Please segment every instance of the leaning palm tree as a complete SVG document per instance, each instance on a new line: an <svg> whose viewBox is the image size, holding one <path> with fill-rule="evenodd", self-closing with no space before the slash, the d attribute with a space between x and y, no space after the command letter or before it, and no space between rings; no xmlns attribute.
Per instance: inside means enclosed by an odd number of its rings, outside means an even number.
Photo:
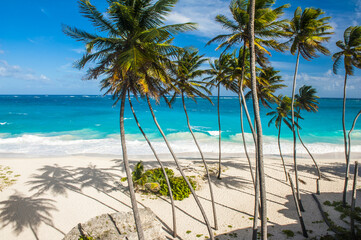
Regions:
<svg viewBox="0 0 361 240"><path fill-rule="evenodd" d="M304 85L299 90L299 94L295 94L296 104L295 103L297 114L300 115L301 110L305 110L308 112L317 112L318 110L318 103L320 103L316 100L319 98L316 94L317 92L315 88L312 88L312 86L308 86ZM313 156L309 150L304 143L300 135L299 128L298 126L297 128L297 134L300 141L303 147L304 147L311 158L316 168L318 176L318 178L316 182L317 190L317 194L321 194L320 193L319 181L321 180L321 172L317 163ZM296 123L299 127L299 121L300 117L296 115L297 121L296 119Z"/></svg>
<svg viewBox="0 0 361 240"><path fill-rule="evenodd" d="M197 204L205 221L208 231L210 235L210 239L214 240L214 238L212 230L209 221L205 212L200 202L198 197L195 192L192 186L184 172L183 169L179 163L179 161L168 141L166 136L163 131L156 118L152 105L150 101L150 93L146 93L145 96L148 106L155 124L163 138L166 144L168 149L172 156L176 164L177 168L181 174L183 178L187 184L193 196L193 197ZM151 92L152 94L156 93L155 96L164 96L167 92L168 94L169 89L161 89L161 86L158 86L158 89ZM146 80L149 81L153 82L154 81L151 76L147 76ZM159 97L155 97L156 101L159 101Z"/></svg>
<svg viewBox="0 0 361 240"><path fill-rule="evenodd" d="M269 121L268 126L269 126L274 122L276 127L278 130L278 143L279 151L283 166L285 175L286 181L288 180L286 167L285 164L281 149L280 139L282 123L283 122L291 129L292 129L291 120L290 113L291 115L291 100L289 97L280 95L278 96L279 102L279 103L275 111L270 111L272 112L267 113L267 116L272 116L271 120Z"/></svg>
<svg viewBox="0 0 361 240"><path fill-rule="evenodd" d="M255 202L254 209L255 215L254 215L253 238L254 240L257 239L257 231L258 207L258 188L259 186L260 201L260 205L261 231L261 239L263 240L267 239L267 202L266 193L265 176L263 158L263 146L262 125L260 116L260 112L257 93L257 86L256 65L255 42L255 12L256 0L250 0L249 9L249 22L248 33L250 56L250 62L251 84L252 82L251 90L252 88L253 105L257 135L257 143L256 150L257 154L256 169L256 177Z"/></svg>
<svg viewBox="0 0 361 240"><path fill-rule="evenodd" d="M345 74L343 96L343 104L342 123L344 138L345 153L346 165L346 171L344 188L343 193L343 203L346 207L346 197L349 175L349 165L348 144L347 140L345 122L346 100L346 93L347 77L353 75L354 71L354 67L361 68L361 26L351 26L346 29L344 33L344 41L339 40L335 44L342 50L336 53L331 57L334 61L333 67L333 71L336 75L340 64L343 60L344 64Z"/></svg>
<svg viewBox="0 0 361 240"><path fill-rule="evenodd" d="M177 0L160 0L156 1L146 0L132 0L128 1L116 0L111 0L107 1L109 5L105 14L101 12L87 0L80 0L79 3L81 13L90 20L98 33L96 34L89 33L75 27L63 26L63 32L69 36L85 44L87 51L80 60L76 62L76 66L80 69L84 68L87 64L92 62L95 66L90 67L85 78L88 80L102 78L102 88L107 89L106 93L112 94L116 102L121 101L120 112L120 135L122 148L124 168L126 172L133 212L139 240L144 240L144 235L140 219L132 181L128 159L125 139L124 120L125 101L128 90L136 95L145 91L150 88L144 81L144 75L140 74L145 71L145 66L161 75L165 74L165 70L161 67L159 55L171 54L175 52L176 48L168 42L177 32L192 30L196 27L190 23L186 24L164 25L165 16L171 11Z"/></svg>
<svg viewBox="0 0 361 240"><path fill-rule="evenodd" d="M130 95L128 92L128 99L130 107L137 125L144 138L148 144L148 145L153 153L153 154L161 168L163 174L165 178L170 198L172 210L173 222L173 237L177 238L176 218L175 209L175 205L173 197L173 195L170 182L165 168L153 146L147 136L140 124L136 114L134 110Z"/></svg>
<svg viewBox="0 0 361 240"><path fill-rule="evenodd" d="M218 173L217 178L221 180L221 161L222 157L221 144L221 129L220 106L220 93L221 85L227 89L231 89L236 90L235 82L231 81L231 73L230 69L231 65L232 54L225 53L220 55L219 59L214 60L214 63L210 62L210 69L206 70L206 73L210 76L203 79L208 81L208 86L213 87L217 87L217 112L218 116L219 138L219 160Z"/></svg>
<svg viewBox="0 0 361 240"><path fill-rule="evenodd" d="M174 77L174 81L173 83L176 90L175 92L180 92L182 99L182 103L184 110L187 122L188 128L196 145L202 159L205 168L209 186L210 192L213 211L214 223L215 228L217 231L218 227L216 212L214 197L211 180L207 164L204 155L191 127L186 107L185 100L185 95L189 98L196 102L196 96L209 100L211 103L211 99L207 96L212 93L204 86L204 82L196 81L195 79L200 77L206 72L200 69L201 65L207 60L203 55L199 55L199 51L194 49L189 48L189 49L180 50L178 54L176 59L170 67L170 71Z"/></svg>
<svg viewBox="0 0 361 240"><path fill-rule="evenodd" d="M293 152L295 176L297 196L301 211L304 211L300 196L298 176L297 166L296 145L296 138L294 108L295 99L296 83L299 62L300 54L304 59L309 60L318 57L317 52L319 52L325 55L329 55L330 53L328 49L323 44L323 42L327 42L330 38L332 27L329 22L330 17L321 17L324 13L321 9L307 8L302 11L301 7L298 7L295 11L294 16L286 30L289 35L290 40L287 43L291 46L290 50L293 55L297 52L297 56L294 76L293 80L292 97L291 109L292 117L293 145Z"/></svg>

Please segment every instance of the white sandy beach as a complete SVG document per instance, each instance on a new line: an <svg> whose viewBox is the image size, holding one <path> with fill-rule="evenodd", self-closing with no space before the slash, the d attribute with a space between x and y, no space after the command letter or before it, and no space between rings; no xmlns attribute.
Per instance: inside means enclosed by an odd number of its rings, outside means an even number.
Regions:
<svg viewBox="0 0 361 240"><path fill-rule="evenodd" d="M16 183L10 187L0 192L0 226L0 239L8 240L19 239L28 239L53 240L60 239L75 226L103 213L112 213L118 211L130 211L130 202L126 190L126 183L121 183L123 187L119 186L120 178L125 176L121 160L115 156L78 155L59 157L32 157L7 155L2 157L1 165L10 167L16 173L21 175ZM244 155L230 154L224 155L222 180L218 180L213 176L213 181L218 218L219 230L214 231L219 239L250 239L254 204L254 192L247 162ZM299 232L301 231L291 190L286 182L279 155L266 155L265 160L269 226L268 230L271 235L270 239L288 239L282 230L292 230L295 234L294 239L304 239ZM316 223L323 219L311 194L316 192L316 176L311 159L306 156L299 156L299 178L305 182L300 184L301 195L306 211L303 215L310 237L318 236L327 234L328 226L324 223ZM341 153L316 155L322 172L332 181L322 180L320 184L321 188L320 200L340 201L343 187L344 167L344 159ZM176 201L177 226L180 239L204 239L208 233L202 217L192 197L181 201ZM167 238L171 239L172 216L169 199L159 197L155 198L137 193L137 199L141 207L145 206L151 208L161 221ZM213 227L213 219L208 186L205 181L197 192ZM199 155L195 153L182 154L178 153L182 165L198 170L202 169ZM129 156L132 166L140 160L144 161L145 168L158 167L153 156ZM88 177L94 173L112 173L111 178L106 179L100 178L96 181L90 183ZM166 166L175 169L175 164L169 155L160 155ZM207 162L212 165L216 165L218 159L216 154L206 154ZM285 156L288 169L292 169L292 159L290 154ZM82 171L80 176L74 172L92 165L92 171ZM79 179L81 175L88 184L81 189ZM361 154L354 153L352 157L352 163L360 158ZM357 206L361 206L361 193L358 192ZM339 219L335 217L335 222L344 225ZM334 212L326 207L332 217ZM29 220L33 229L30 228Z"/></svg>

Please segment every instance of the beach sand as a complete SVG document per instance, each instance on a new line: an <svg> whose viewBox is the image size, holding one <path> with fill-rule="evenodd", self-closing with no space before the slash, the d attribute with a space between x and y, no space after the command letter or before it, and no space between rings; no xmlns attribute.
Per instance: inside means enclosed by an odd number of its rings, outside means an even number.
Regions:
<svg viewBox="0 0 361 240"><path fill-rule="evenodd" d="M1 165L8 166L17 174L21 175L16 183L0 192L0 222L3 226L0 230L0 239L28 239L53 240L60 239L75 226L101 214L119 211L130 211L130 203L126 188L126 182L119 182L125 175L121 159L116 156L92 155L78 155L59 157L29 157L18 155L2 156ZM212 182L215 195L219 229L214 231L219 239L251 239L254 202L254 191L247 161L244 154L224 154L222 179L218 180L212 174ZM269 239L288 239L282 230L292 230L295 234L294 239L303 239L290 186L286 181L279 155L265 155L265 163L269 226L268 231L271 235ZM309 157L303 155L298 157L301 196L305 210L303 216L310 237L328 234L327 225L323 223L321 215L311 194L316 192L316 172ZM323 173L329 180L321 180L320 184L321 190L320 201L341 201L345 163L342 153L329 153L331 154L315 155ZM182 201L176 201L177 226L180 239L204 239L209 235L201 214L192 196ZM168 198L151 196L138 193L136 196L140 207L146 206L152 209L162 223L168 239L172 239L171 235L172 221L171 206ZM188 169L187 174L192 175L202 172L202 163L198 153L177 153L182 165ZM213 227L213 218L208 185L206 180L197 192ZM140 156L129 156L132 166L140 160L144 161L145 169L158 166L153 156ZM218 161L217 154L204 154L211 167L216 167ZM175 165L170 155L159 155L166 166L175 169ZM336 223L345 226L330 208L325 208ZM288 170L292 169L292 155L284 155ZM352 157L352 166L354 160L360 159L361 154L354 153ZM357 206L361 206L361 194L358 190ZM79 177L86 183L81 189ZM349 191L353 184L350 180Z"/></svg>

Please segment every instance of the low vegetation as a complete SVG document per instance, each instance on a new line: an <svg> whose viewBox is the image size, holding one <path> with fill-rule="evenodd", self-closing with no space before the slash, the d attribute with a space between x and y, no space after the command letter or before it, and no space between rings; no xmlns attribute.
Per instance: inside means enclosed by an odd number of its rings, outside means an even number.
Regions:
<svg viewBox="0 0 361 240"><path fill-rule="evenodd" d="M13 171L11 171L10 167L6 166L4 166L0 165L0 191L1 191L7 187L8 187L14 184L17 180L17 178L21 175L16 174L15 175Z"/></svg>
<svg viewBox="0 0 361 240"><path fill-rule="evenodd" d="M150 169L145 171L142 161L137 163L137 164L132 174L133 182L137 189L143 191L156 195L169 196L169 192L166 180L161 168L156 168ZM171 187L174 200L182 200L189 197L191 192L187 184L184 179L180 176L174 176L174 173L172 169L165 168L166 173L168 177ZM195 176L189 176L188 179L195 190L196 188L196 182L193 180Z"/></svg>

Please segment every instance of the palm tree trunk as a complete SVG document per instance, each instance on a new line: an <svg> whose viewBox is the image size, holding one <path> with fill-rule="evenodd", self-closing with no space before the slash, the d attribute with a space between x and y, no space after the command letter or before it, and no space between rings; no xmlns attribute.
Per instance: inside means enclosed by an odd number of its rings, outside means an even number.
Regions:
<svg viewBox="0 0 361 240"><path fill-rule="evenodd" d="M346 164L346 170L344 186L343 195L343 205L345 208L347 201L347 196L346 198L348 184L349 176L349 162L348 151L347 144L348 146L346 135L345 119L346 103L346 93L347 75L347 71L345 74L344 84L343 97L343 106L342 123L344 139L345 154ZM345 66L345 70L346 72L346 68Z"/></svg>
<svg viewBox="0 0 361 240"><path fill-rule="evenodd" d="M258 162L256 159L255 180L255 186L254 184L255 192L254 210L253 227L252 240L257 240L258 238L258 222L259 214L262 210L261 211L262 206L259 201L259 192L260 194L259 187L259 179Z"/></svg>
<svg viewBox="0 0 361 240"><path fill-rule="evenodd" d="M298 172L297 165L296 146L297 139L296 138L295 124L294 115L294 106L295 98L296 82L298 69L300 53L299 47L298 46L298 50L296 63L294 77L293 81L292 98L291 108L292 118L292 122L293 142L293 154L294 162L295 180L297 193L297 197L299 202L300 209L303 213L305 211L302 204L300 194L299 187Z"/></svg>
<svg viewBox="0 0 361 240"><path fill-rule="evenodd" d="M152 107L149 98L148 93L146 96L148 105L153 118L153 120L162 136L174 160L178 169L189 188L198 206L205 221L210 237L211 240L214 240L214 238L212 230L207 217L203 208L193 188L188 179L184 173L181 166L180 165L177 158L170 145L167 139L158 122L156 118Z"/></svg>
<svg viewBox="0 0 361 240"><path fill-rule="evenodd" d="M302 145L306 150L314 163L315 166L317 170L318 178L316 183L317 187L317 193L319 196L320 192L320 188L319 183L321 179L322 175L321 176L321 172L317 163L313 156L309 150L305 145L302 140L300 134L298 126L297 129L297 134L300 141ZM298 124L299 119L297 117L297 126Z"/></svg>
<svg viewBox="0 0 361 240"><path fill-rule="evenodd" d="M202 151L192 130L189 119L188 114L186 108L184 97L184 93L182 91L182 101L184 110L186 117L188 127L191 134L199 152L201 156L206 172L208 182L210 191L212 205L214 221L214 226L215 230L218 230L218 226L217 219L215 204L214 196L212 186L211 179L209 173L208 167L206 162Z"/></svg>
<svg viewBox="0 0 361 240"><path fill-rule="evenodd" d="M242 137L244 148L245 154L248 161L249 166L251 175L252 181L255 187L255 181L253 172L252 165L249 155L248 156L247 144L245 140L244 128L243 121L243 112L242 99L241 91L243 94L243 83L244 79L245 67L246 46L244 43L243 47L242 60L242 66L241 79L239 83L239 90L238 95L240 107L240 119L241 127Z"/></svg>
<svg viewBox="0 0 361 240"><path fill-rule="evenodd" d="M243 111L242 102L240 94L238 94L239 98L240 106L240 115L241 129L243 144L246 157L247 158L250 170L250 172L253 184L255 187L255 181L252 166L252 164L248 153L247 146L245 138L244 128L243 121Z"/></svg>
<svg viewBox="0 0 361 240"><path fill-rule="evenodd" d="M282 122L280 122L278 134L278 144L280 155L282 162L283 166L286 179L285 181L287 182L288 180L287 173L284 160L281 149L280 136L281 132L281 128Z"/></svg>
<svg viewBox="0 0 361 240"><path fill-rule="evenodd" d="M220 84L218 84L218 88L217 107L218 118L219 134L219 163L218 174L217 178L220 179L221 179L221 128L220 111Z"/></svg>
<svg viewBox="0 0 361 240"><path fill-rule="evenodd" d="M123 158L124 165L127 177L127 181L128 183L130 196L133 212L135 222L137 231L138 237L139 240L144 240L144 235L141 221L138 208L133 184L132 177L128 160L126 145L125 139L124 120L124 113L126 94L127 94L125 90L123 90L121 98L120 120L120 133Z"/></svg>
<svg viewBox="0 0 361 240"><path fill-rule="evenodd" d="M173 237L175 238L177 237L176 218L175 209L175 205L172 192L171 185L167 174L166 173L165 169L156 152L148 138L140 125L140 124L135 113L131 100L129 93L128 94L128 98L131 110L132 110L133 115L138 127L142 134L152 151L154 155L162 170L164 176L166 180L167 185L170 197L172 211L173 221Z"/></svg>
<svg viewBox="0 0 361 240"><path fill-rule="evenodd" d="M357 239L355 229L355 213L356 195L357 182L358 172L358 163L357 161L355 162L354 177L352 192L351 207L350 217L351 219L351 238L352 240L356 240Z"/></svg>
<svg viewBox="0 0 361 240"><path fill-rule="evenodd" d="M255 47L254 43L255 39L254 31L255 5L255 0L250 0L250 13L249 30L249 34L250 58L251 74L252 92L254 112L256 124L257 134L257 156L259 179L261 207L260 215L261 219L261 239L263 240L267 239L267 212L265 176L263 158L263 146L262 125L260 115L260 111L258 103L257 88L257 84L255 64L256 60L255 51ZM257 208L257 198L255 201L255 208Z"/></svg>
<svg viewBox="0 0 361 240"><path fill-rule="evenodd" d="M358 118L360 116L361 112L361 109L354 119L352 126L349 132L348 133L348 158L351 159L350 157L352 156L350 154L352 153L350 152L351 146L351 134L354 128Z"/></svg>

